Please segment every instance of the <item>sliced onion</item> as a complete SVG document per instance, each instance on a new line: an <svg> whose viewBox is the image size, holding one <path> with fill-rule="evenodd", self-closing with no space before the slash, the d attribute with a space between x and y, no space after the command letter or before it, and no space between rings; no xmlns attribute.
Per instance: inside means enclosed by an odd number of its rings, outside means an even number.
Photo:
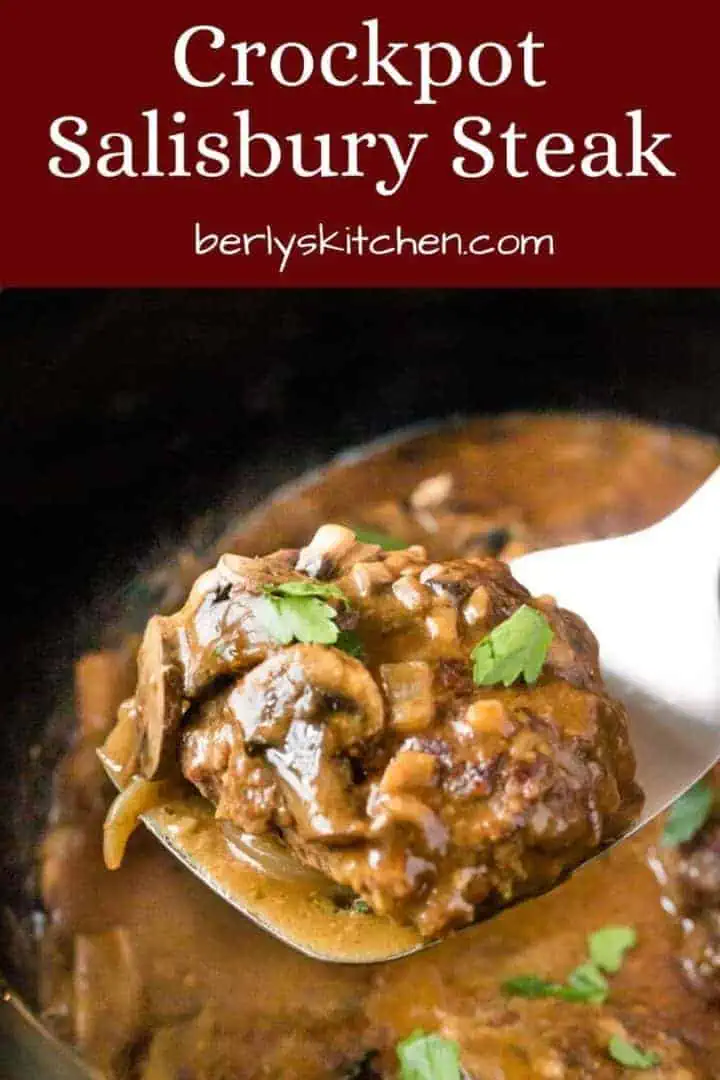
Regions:
<svg viewBox="0 0 720 1080"><path fill-rule="evenodd" d="M235 857L247 863L253 868L276 880L305 882L325 891L332 884L326 876L315 870L302 864L277 837L269 836L258 836L243 832L228 822L223 822L222 827L229 849Z"/></svg>
<svg viewBox="0 0 720 1080"><path fill-rule="evenodd" d="M106 866L110 869L116 869L120 866L129 838L136 827L141 815L162 805L167 798L167 789L163 783L150 781L136 775L113 801L108 811L103 828L103 853Z"/></svg>
<svg viewBox="0 0 720 1080"><path fill-rule="evenodd" d="M140 746L140 734L137 719L134 699L129 699L122 703L118 709L117 722L108 735L99 753L104 766L122 781L128 779L134 769Z"/></svg>

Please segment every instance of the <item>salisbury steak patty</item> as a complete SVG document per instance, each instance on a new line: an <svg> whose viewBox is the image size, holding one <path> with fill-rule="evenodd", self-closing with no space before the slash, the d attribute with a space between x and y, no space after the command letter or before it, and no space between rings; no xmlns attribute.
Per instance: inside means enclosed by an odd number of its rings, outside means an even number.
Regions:
<svg viewBox="0 0 720 1080"><path fill-rule="evenodd" d="M699 822L693 835L679 844L661 844L651 855L651 864L663 888L665 909L677 918L682 934L679 956L682 971L691 986L714 1003L720 1002L720 765L716 765L702 783L710 799L703 822Z"/></svg>
<svg viewBox="0 0 720 1080"><path fill-rule="evenodd" d="M583 621L546 598L532 599L501 561L481 557L429 564L421 546L390 552L357 541L352 531L327 524L306 548L255 559L228 555L196 582L186 604L176 615L151 619L140 653L138 689L124 710L135 718L138 735L136 766L149 778L170 775L178 768L216 807L217 815L249 833L280 833L299 858L355 891L376 911L413 924L428 938L472 921L479 911L543 889L625 829L641 808L624 708L606 695L599 672L597 643ZM530 658L522 655L527 635L537 635Z"/></svg>

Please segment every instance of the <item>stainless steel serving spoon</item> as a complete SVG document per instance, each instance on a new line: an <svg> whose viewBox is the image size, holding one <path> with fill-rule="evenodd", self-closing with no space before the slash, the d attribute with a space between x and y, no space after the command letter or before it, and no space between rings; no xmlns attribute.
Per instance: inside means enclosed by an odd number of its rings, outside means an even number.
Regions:
<svg viewBox="0 0 720 1080"><path fill-rule="evenodd" d="M621 840L640 829L682 794L720 758L720 468L683 507L655 526L627 536L532 553L512 562L513 574L535 594L552 594L560 605L580 613L599 639L604 672L609 689L628 706L631 719L631 739L637 759L639 781L646 795L641 817ZM329 962L368 963L400 958L435 944L385 918L338 907L310 878L307 882L289 880L269 889L267 875L252 866L199 800L191 808L180 802L143 814L143 821L164 845L213 890L270 933L307 955ZM107 772L117 784L117 769L105 758Z"/></svg>

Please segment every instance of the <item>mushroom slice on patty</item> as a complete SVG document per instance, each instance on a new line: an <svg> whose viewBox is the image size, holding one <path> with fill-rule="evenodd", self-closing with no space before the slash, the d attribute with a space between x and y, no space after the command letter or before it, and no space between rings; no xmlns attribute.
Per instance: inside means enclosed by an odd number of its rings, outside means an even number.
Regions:
<svg viewBox="0 0 720 1080"><path fill-rule="evenodd" d="M255 770L263 786L263 813L267 821L287 821L288 811L302 839L344 844L367 834L364 791L357 783L353 763L384 728L384 707L380 691L368 670L356 659L336 649L313 645L294 645L273 655L213 700L199 706L183 737L182 765L185 775L204 791L214 790L219 815L248 831L250 824L247 777ZM221 717L228 749L219 761L216 752L217 738L211 733Z"/></svg>
<svg viewBox="0 0 720 1080"><path fill-rule="evenodd" d="M182 693L182 670L177 657L177 633L170 619L162 616L154 616L148 623L138 657L138 682L135 696L134 711L139 733L138 764L143 775L150 780L168 772L176 758L176 735L185 709Z"/></svg>
<svg viewBox="0 0 720 1080"><path fill-rule="evenodd" d="M286 803L303 838L341 842L364 835L366 830L363 790L354 782L352 758L359 755L384 728L384 707L380 690L368 670L358 660L335 649L312 645L295 645L269 658L238 683L228 696L227 707L242 728L246 748L252 752L262 751L280 779Z"/></svg>
<svg viewBox="0 0 720 1080"><path fill-rule="evenodd" d="M143 735L141 759L145 776L164 778L173 742L176 769L215 805L216 816L255 836L278 833L297 858L362 896L378 912L416 926L428 938L473 919L475 906L496 907L545 888L627 828L641 804L624 708L606 695L598 667L598 645L582 620L546 599L534 600L503 563L486 557L429 562L422 548L388 552L360 543L344 526L324 525L306 548L251 559L229 555L199 580L180 613L151 623L143 648L140 685L132 707ZM475 654L525 607L542 621L544 646L538 670L475 682ZM521 652L537 645L520 629L512 648ZM362 661L337 646L342 644L361 653Z"/></svg>
<svg viewBox="0 0 720 1080"><path fill-rule="evenodd" d="M277 747L283 744L293 722L323 723L330 733L331 743L328 749L336 753L351 751L379 734L384 725L384 707L380 690L366 667L356 659L336 649L315 645L297 644L277 653L253 669L232 691L228 703L242 725L246 744L252 747Z"/></svg>

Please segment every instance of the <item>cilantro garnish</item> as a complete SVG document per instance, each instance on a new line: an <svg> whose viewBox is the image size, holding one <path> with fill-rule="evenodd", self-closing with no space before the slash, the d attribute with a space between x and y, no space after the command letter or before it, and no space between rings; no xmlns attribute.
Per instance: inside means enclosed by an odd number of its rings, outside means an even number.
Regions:
<svg viewBox="0 0 720 1080"><path fill-rule="evenodd" d="M633 927L620 925L616 926L609 925L593 933L588 936L588 946L590 958L596 967L609 974L615 974L620 970L626 952L637 944L637 933Z"/></svg>
<svg viewBox="0 0 720 1080"><path fill-rule="evenodd" d="M531 974L518 976L505 981L502 985L503 992L509 995L534 999L553 997L572 1002L601 1004L606 998L608 991L608 985L601 972L591 963L586 963L573 970L566 983L553 982Z"/></svg>
<svg viewBox="0 0 720 1080"><path fill-rule="evenodd" d="M562 984L552 982L532 974L527 974L514 977L503 982L502 987L503 992L509 995L529 998L533 999L554 996L563 989Z"/></svg>
<svg viewBox="0 0 720 1080"><path fill-rule="evenodd" d="M258 614L266 630L275 641L284 645L294 642L334 645L355 658L362 659L364 652L362 642L353 630L340 630L335 621L338 613L335 607L325 601L327 597L340 600L345 607L350 607L349 602L340 588L335 584L300 580L264 586L264 594L259 600Z"/></svg>
<svg viewBox="0 0 720 1080"><path fill-rule="evenodd" d="M628 1068L643 1070L650 1069L659 1064L661 1059L657 1053L650 1051L646 1051L616 1034L611 1037L608 1047L608 1051L613 1060Z"/></svg>
<svg viewBox="0 0 720 1080"><path fill-rule="evenodd" d="M589 961L580 965L568 976L567 983L568 987L577 997L565 997L569 1000L582 1001L601 1005L607 998L609 991L609 984L599 968L594 962Z"/></svg>
<svg viewBox="0 0 720 1080"><path fill-rule="evenodd" d="M521 975L502 983L502 990L509 995L531 998L556 997L567 1001L601 1004L607 999L610 987L604 973L613 975L619 971L626 952L635 946L637 939L636 931L631 926L609 925L591 934L587 938L589 958L570 973L565 983L553 982L532 974Z"/></svg>
<svg viewBox="0 0 720 1080"><path fill-rule="evenodd" d="M363 645L361 640L355 631L351 630L343 630L339 633L335 646L356 659L362 660L365 654Z"/></svg>
<svg viewBox="0 0 720 1080"><path fill-rule="evenodd" d="M460 1058L458 1044L437 1034L428 1034L419 1030L414 1032L397 1046L396 1050L400 1066L400 1080L461 1080Z"/></svg>
<svg viewBox="0 0 720 1080"><path fill-rule="evenodd" d="M548 653L553 635L551 625L542 613L527 605L523 605L511 616L496 627L476 645L471 654L473 662L473 678L476 685L490 686L500 684L510 687L522 674L527 684L534 684L537 680Z"/></svg>
<svg viewBox="0 0 720 1080"><path fill-rule="evenodd" d="M336 622L337 610L324 599L330 597L345 601L344 595L337 585L308 581L293 581L274 585L265 585L259 615L269 635L280 644L289 644L293 641L332 645L337 642L340 632Z"/></svg>
<svg viewBox="0 0 720 1080"><path fill-rule="evenodd" d="M692 839L707 821L713 806L713 790L705 780L700 780L675 802L670 811L661 840L662 846L676 846Z"/></svg>
<svg viewBox="0 0 720 1080"><path fill-rule="evenodd" d="M344 593L337 585L309 580L296 580L283 583L264 586L264 592L268 595L275 597L306 597L315 598L334 597L345 601Z"/></svg>
<svg viewBox="0 0 720 1080"><path fill-rule="evenodd" d="M369 904L364 899L357 897L352 902L350 906L351 912L358 914L371 914L372 910Z"/></svg>
<svg viewBox="0 0 720 1080"><path fill-rule="evenodd" d="M354 532L357 540L362 543L373 544L379 545L383 549L387 551L402 550L407 546L405 542L384 533L370 529L360 528L354 528Z"/></svg>
<svg viewBox="0 0 720 1080"><path fill-rule="evenodd" d="M502 991L511 996L518 996L533 999L551 997L565 997L568 989L564 984L553 982L532 974L526 974L509 979L502 983Z"/></svg>

